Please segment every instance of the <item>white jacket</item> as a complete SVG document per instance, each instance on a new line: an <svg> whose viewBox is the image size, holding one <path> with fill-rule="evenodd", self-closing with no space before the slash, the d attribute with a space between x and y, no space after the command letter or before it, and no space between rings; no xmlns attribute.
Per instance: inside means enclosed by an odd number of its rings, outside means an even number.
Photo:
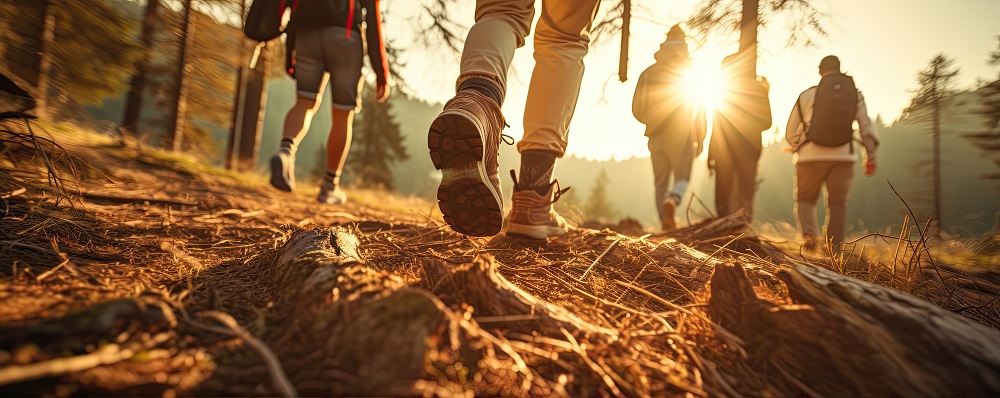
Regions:
<svg viewBox="0 0 1000 398"><path fill-rule="evenodd" d="M837 147L826 147L810 142L806 142L805 125L800 116L799 106L802 114L805 118L806 125L811 121L816 92L816 87L812 87L801 93L792 110L786 127L785 140L795 152L793 156L793 162L837 161L855 162L857 158L851 147L854 142ZM875 160L880 141L877 133L868 115L863 95L859 90L857 94L857 109L855 117L860 131L860 140L865 151L866 159ZM854 140L858 140L857 135Z"/></svg>

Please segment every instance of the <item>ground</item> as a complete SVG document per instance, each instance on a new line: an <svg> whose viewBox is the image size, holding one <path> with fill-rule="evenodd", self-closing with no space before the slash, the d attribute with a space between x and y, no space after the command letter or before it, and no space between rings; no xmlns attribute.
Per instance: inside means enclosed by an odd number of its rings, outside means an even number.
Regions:
<svg viewBox="0 0 1000 398"><path fill-rule="evenodd" d="M453 395L772 396L809 395L823 384L794 369L769 368L758 347L709 314L713 268L737 262L752 282L754 295L780 305L793 303L779 270L797 266L820 267L917 296L963 316L947 322L979 321L973 329L994 339L999 324L996 237L981 238L975 257L963 246L940 252L935 264L920 242L868 243L839 257L799 255L797 244L768 242L734 219L712 220L667 235L582 228L544 242L505 237L473 238L454 233L442 223L433 203L372 190L350 190L347 206L329 206L315 202L315 187L291 194L272 190L259 175L226 172L183 156L166 154L121 137L70 125L35 123L29 132L22 122L7 121L0 138L0 391L7 395ZM874 254L892 253L891 268Z"/></svg>

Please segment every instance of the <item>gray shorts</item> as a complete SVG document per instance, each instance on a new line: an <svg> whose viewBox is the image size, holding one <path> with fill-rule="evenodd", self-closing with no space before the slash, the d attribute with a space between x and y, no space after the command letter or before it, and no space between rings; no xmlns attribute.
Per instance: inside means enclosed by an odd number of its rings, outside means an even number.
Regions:
<svg viewBox="0 0 1000 398"><path fill-rule="evenodd" d="M329 72L329 81L331 85L332 108L345 110L360 110L361 103L359 94L362 86L363 46L361 35L356 31L352 31L350 39L346 37L346 29L342 27L326 27L297 32L295 47L295 76L298 96L315 99L325 86L327 79L325 72Z"/></svg>

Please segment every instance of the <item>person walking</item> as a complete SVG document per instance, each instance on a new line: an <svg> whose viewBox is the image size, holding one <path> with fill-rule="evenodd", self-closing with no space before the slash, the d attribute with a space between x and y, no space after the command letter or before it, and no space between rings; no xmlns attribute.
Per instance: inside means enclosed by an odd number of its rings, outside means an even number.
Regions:
<svg viewBox="0 0 1000 398"><path fill-rule="evenodd" d="M694 159L701 151L706 132L705 115L702 107L691 102L684 94L683 79L691 61L685 40L686 34L679 25L674 25L669 31L666 39L654 55L655 63L646 69L639 77L633 99L632 110L634 117L646 126L645 134L648 138L648 147L653 168L655 187L655 199L663 230L668 231L676 228L674 214L685 193L690 177Z"/></svg>
<svg viewBox="0 0 1000 398"><path fill-rule="evenodd" d="M852 123L857 122L859 129L859 136L865 155L864 167L866 176L873 176L877 170L876 157L880 141L876 131L868 115L864 97L856 87L852 77L841 72L840 59L832 55L822 58L819 65L820 83L801 93L792 109L786 128L785 138L793 152L793 162L795 166L795 212L806 250L813 251L820 249L820 238L816 208L821 188L826 186L826 240L831 250L838 250L846 234L847 206L857 157L854 147L855 136Z"/></svg>
<svg viewBox="0 0 1000 398"><path fill-rule="evenodd" d="M270 160L271 185L280 190L291 191L295 189L294 163L297 147L308 131L313 117L320 106L323 93L329 80L331 93L332 126L328 137L326 169L317 200L329 204L343 204L347 198L340 187L340 175L350 147L354 114L361 108L360 91L363 86L362 70L364 49L367 42L367 55L376 76L376 100L380 103L387 99L390 91L388 81L389 69L382 33L379 0L290 0L292 11L291 23L294 27L293 62L289 72L296 81L297 96L296 101L285 117L282 137L279 150Z"/></svg>
<svg viewBox="0 0 1000 398"><path fill-rule="evenodd" d="M472 236L490 236L498 234L503 227L503 204L498 173L498 151L506 121L501 111L507 87L507 75L515 49L523 46L530 31L535 11L535 0L476 0L475 23L470 30L463 51L455 95L431 124L428 134L429 153L434 166L443 172L437 195L444 219L455 231ZM552 177L557 159L563 156L566 151L568 128L575 109L584 70L583 58L588 51L593 24L601 0L541 0L541 13L534 36L535 64L530 80L524 116L524 136L517 146L521 156L520 178L511 170L514 187L506 233L539 239L565 234L571 227L552 208L552 204L565 192Z"/></svg>
<svg viewBox="0 0 1000 398"><path fill-rule="evenodd" d="M772 119L769 98L769 83L765 78L756 76L747 64L749 52L740 52L727 56L722 62L723 73L726 77L724 94L713 116L713 133L710 141L708 156L709 168L715 175L715 203L719 218L738 212L741 208L749 220L752 220L757 170L762 147L762 132L771 127Z"/></svg>

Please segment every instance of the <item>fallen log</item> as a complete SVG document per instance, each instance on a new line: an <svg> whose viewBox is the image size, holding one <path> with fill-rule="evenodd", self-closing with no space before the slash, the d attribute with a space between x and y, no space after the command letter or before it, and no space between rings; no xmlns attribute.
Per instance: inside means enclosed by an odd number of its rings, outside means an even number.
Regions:
<svg viewBox="0 0 1000 398"><path fill-rule="evenodd" d="M743 266L719 264L716 268L710 286L709 313L712 319L744 340L751 360L762 368L778 368L771 375L801 387L803 394L834 396L997 396L1000 392L1000 333L924 300L890 289L851 278L822 268L803 266L782 269L777 276L786 284L793 305L777 305L757 297Z"/></svg>
<svg viewBox="0 0 1000 398"><path fill-rule="evenodd" d="M279 316L275 323L278 331L270 340L284 342L283 346L308 347L309 353L286 351L280 354L298 391L305 395L410 395L424 393L442 394L442 389L456 393L466 390L492 395L548 395L552 390L521 363L512 373L510 363L495 360L493 349L496 340L480 330L467 314L458 314L424 289L409 286L398 276L367 267L358 254L358 239L343 229L326 230L316 229L296 231L271 263L273 285L280 289L276 309ZM487 386L476 381L497 379L496 374L503 374L508 388L496 389L497 383ZM492 363L504 369L482 369Z"/></svg>

